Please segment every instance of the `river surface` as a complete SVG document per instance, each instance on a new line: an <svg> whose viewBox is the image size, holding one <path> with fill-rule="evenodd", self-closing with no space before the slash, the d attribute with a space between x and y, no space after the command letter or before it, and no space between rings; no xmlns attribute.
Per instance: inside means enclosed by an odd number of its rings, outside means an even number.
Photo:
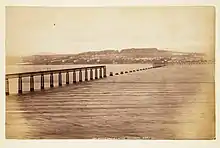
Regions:
<svg viewBox="0 0 220 148"><path fill-rule="evenodd" d="M128 138L129 139L195 139L215 139L215 109L214 86L214 65L208 64L206 65L175 65L135 72L88 82L51 89L42 92L17 96L12 95L6 98L6 138L19 139L89 139L94 138L103 139L107 138L120 139ZM71 65L63 66L25 66L15 69L8 67L7 71L8 73L38 70L45 70L48 68L65 68L74 67ZM136 64L130 65L107 65L107 73L111 72L117 72L147 67L152 65Z"/></svg>

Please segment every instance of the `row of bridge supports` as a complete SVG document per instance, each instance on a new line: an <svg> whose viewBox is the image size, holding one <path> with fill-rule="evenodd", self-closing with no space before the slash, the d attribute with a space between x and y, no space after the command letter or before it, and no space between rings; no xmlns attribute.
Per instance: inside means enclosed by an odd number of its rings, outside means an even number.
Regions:
<svg viewBox="0 0 220 148"><path fill-rule="evenodd" d="M107 77L106 72L106 66L96 66L98 67L80 68L76 70L69 70L69 69L64 72L64 70L59 71L58 74L58 86L62 86L62 73L66 73L66 83L67 85L70 84L69 79L69 72L72 71L73 73L72 75L73 79L73 83L77 83L76 79L77 75L76 71L79 71L78 78L79 76L79 82L82 82L82 71L85 70L85 81L93 80L93 70L95 70L95 79L106 77ZM19 74L18 77L18 94L22 94L22 74ZM32 74L30 74L30 92L33 92L34 90L34 75ZM56 72L51 71L49 75L50 75L50 88L53 88L54 86L54 75ZM43 73L40 73L39 71L39 75L41 75L41 82L40 80L41 86L41 90L43 90L45 89L44 82L44 75L47 75ZM6 95L9 95L9 80L7 76L6 75L6 80L5 78L6 84L5 82L6 90ZM88 79L88 70L90 70L90 79ZM99 70L99 78L98 75L98 68Z"/></svg>
<svg viewBox="0 0 220 148"><path fill-rule="evenodd" d="M121 75L134 72L139 71L141 71L149 69L155 68L157 67L146 67L148 68L135 69L137 70L133 69L135 70L125 71L121 71L119 74L118 72L114 74L117 75L121 74ZM109 76L113 76L114 75L113 72L110 72Z"/></svg>

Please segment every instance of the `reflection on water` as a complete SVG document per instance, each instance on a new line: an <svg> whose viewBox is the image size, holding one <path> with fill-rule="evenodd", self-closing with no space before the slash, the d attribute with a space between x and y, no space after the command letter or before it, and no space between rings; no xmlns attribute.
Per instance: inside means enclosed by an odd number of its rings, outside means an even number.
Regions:
<svg viewBox="0 0 220 148"><path fill-rule="evenodd" d="M105 79L73 85L37 93L20 96L9 96L6 101L6 138L13 138L22 139L31 138L37 139L42 138L46 139L79 138L123 138L127 137L130 139L134 138L161 139L211 139L215 138L215 113L214 84L214 74L213 65L185 65L181 66L177 65L122 75L120 76L109 77Z"/></svg>

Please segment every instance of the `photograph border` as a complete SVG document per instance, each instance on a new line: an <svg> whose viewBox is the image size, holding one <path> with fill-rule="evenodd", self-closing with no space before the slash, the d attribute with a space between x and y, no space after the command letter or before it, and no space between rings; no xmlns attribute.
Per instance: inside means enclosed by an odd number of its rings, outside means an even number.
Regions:
<svg viewBox="0 0 220 148"><path fill-rule="evenodd" d="M1 83L1 98L0 96L1 111L0 118L1 116L0 125L1 123L0 138L0 146L7 147L23 147L21 148L30 147L38 148L43 146L56 148L63 147L87 147L87 146L96 148L99 147L116 147L114 146L130 148L131 147L144 147L148 146L150 147L154 146L159 147L172 147L185 148L190 146L203 148L204 147L211 147L213 148L220 144L218 139L219 135L219 115L220 111L219 107L220 101L220 88L219 79L220 73L219 66L220 68L219 59L220 55L219 46L220 36L219 28L220 24L219 13L219 6L218 0L168 0L164 1L154 0L137 0L133 1L121 0L79 0L40 0L36 1L30 0L5 0L0 10L1 22L0 24L1 28L0 32L1 38L1 48L0 52L1 58ZM59 7L77 7L81 6L88 7L99 6L97 7L118 6L167 6L165 5L174 6L180 5L189 6L194 5L210 6L214 6L216 10L216 23L215 50L215 82L216 114L216 140L42 140L38 141L34 140L6 140L5 135L5 78L5 6L36 6Z"/></svg>

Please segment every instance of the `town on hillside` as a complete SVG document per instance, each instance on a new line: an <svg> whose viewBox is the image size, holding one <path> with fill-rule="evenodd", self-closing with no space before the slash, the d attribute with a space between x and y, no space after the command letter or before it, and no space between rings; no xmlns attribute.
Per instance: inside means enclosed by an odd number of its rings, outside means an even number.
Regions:
<svg viewBox="0 0 220 148"><path fill-rule="evenodd" d="M113 50L92 51L75 54L42 54L22 57L19 61L19 63L18 60L12 60L12 58L10 58L6 57L6 63L10 64L14 64L14 62L18 63L22 64L39 65L55 65L76 64L138 64L151 63L156 60L164 60L169 63L196 63L200 62L201 63L212 62L215 60L207 58L206 54L202 53L195 53L177 52L165 50L160 50L156 48L129 48L131 49Z"/></svg>

